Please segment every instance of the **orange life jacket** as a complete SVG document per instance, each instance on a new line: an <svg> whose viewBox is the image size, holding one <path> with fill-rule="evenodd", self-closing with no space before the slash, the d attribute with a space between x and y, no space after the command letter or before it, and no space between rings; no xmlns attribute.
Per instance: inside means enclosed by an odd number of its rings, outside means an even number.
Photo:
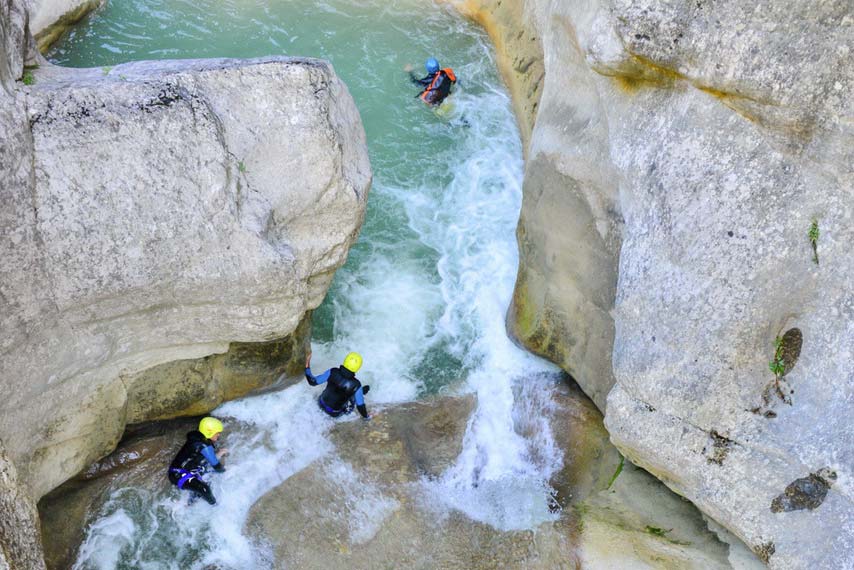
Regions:
<svg viewBox="0 0 854 570"><path fill-rule="evenodd" d="M437 84L443 73L445 74L452 83L456 83L456 78L454 73L451 68L445 68L437 72L434 77L429 86L421 93L420 98L424 101L429 103L427 98L429 94L435 90Z"/></svg>

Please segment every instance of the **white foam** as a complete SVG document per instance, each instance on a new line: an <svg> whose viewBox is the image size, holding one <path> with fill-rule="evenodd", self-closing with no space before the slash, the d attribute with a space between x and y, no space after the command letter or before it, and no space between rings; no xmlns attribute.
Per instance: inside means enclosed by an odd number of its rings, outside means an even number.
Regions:
<svg viewBox="0 0 854 570"><path fill-rule="evenodd" d="M454 67L469 87L454 96L455 109L446 122L419 105L409 111L424 119L411 127L417 136L433 142L424 146L434 155L412 157L413 145L402 145L399 161L412 161L411 172L377 172L371 201L403 221L391 236L363 234L358 255L336 276L331 309L334 321L331 341L314 344L313 370L317 373L339 364L346 353L358 349L366 361L359 378L372 385L367 406L412 400L431 386L431 350L456 360L454 371L466 391L477 393L477 408L468 424L460 456L442 477L422 483L425 501L445 511L455 510L500 529L532 528L555 515L548 512L548 480L563 461L548 426L550 383L540 375L556 369L516 347L506 336L504 320L518 265L515 229L521 202L522 158L521 145L507 94L490 84L495 75L490 49L483 42L466 53L467 62ZM226 420L228 429L224 444L232 450L226 473L208 477L220 503L213 509L201 500L187 507L186 496L165 483L147 497L142 490L115 492L81 548L77 570L115 568L118 561L132 568L269 568L271 554L243 533L249 510L260 497L319 458L331 475L351 481L368 495L348 498L348 527L353 543L370 540L397 503L357 476L348 465L328 458L334 449L326 434L333 422L318 411L315 401L320 389L301 384L284 391L228 403L214 412ZM387 135L379 144L394 146L394 137ZM469 33L468 24L458 23L462 32Z"/></svg>
<svg viewBox="0 0 854 570"><path fill-rule="evenodd" d="M133 521L122 508L109 515L99 519L91 527L83 544L80 549L79 559L90 563L76 562L72 569L93 568L100 570L109 570L117 566L121 550L131 544L135 537L136 526Z"/></svg>

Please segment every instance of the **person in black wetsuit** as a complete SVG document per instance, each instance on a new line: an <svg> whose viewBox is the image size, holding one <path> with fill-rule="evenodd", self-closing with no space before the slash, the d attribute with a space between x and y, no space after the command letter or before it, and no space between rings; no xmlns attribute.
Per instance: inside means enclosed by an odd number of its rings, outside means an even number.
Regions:
<svg viewBox="0 0 854 570"><path fill-rule="evenodd" d="M418 97L431 106L439 106L451 92L451 88L456 82L456 76L451 68L441 69L437 60L431 56L424 65L428 75L423 78L417 78L413 72L411 66L407 66L406 71L408 71L411 81L415 84L423 88Z"/></svg>
<svg viewBox="0 0 854 570"><path fill-rule="evenodd" d="M362 366L362 358L358 353L352 352L345 357L342 367L332 368L317 376L313 375L310 368L311 352L307 355L305 371L305 378L312 387L326 383L326 387L318 399L318 404L321 409L330 416L335 417L351 413L356 407L363 419L368 420L372 417L368 414L364 399L364 395L368 393L370 386L362 386L355 374Z"/></svg>
<svg viewBox="0 0 854 570"><path fill-rule="evenodd" d="M200 421L198 429L188 433L186 442L179 451L168 470L168 477L171 483L183 490L189 490L193 492L193 499L198 496L203 498L211 505L216 504L216 500L208 484L203 480L202 475L211 470L219 472L226 471L221 459L227 452L226 448L217 452L215 445L223 430L223 425L218 419L211 417L205 417Z"/></svg>

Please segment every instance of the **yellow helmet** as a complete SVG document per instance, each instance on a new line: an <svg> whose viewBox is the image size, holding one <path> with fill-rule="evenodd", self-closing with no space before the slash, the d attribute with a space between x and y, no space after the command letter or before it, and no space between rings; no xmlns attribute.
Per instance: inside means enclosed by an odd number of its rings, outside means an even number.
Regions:
<svg viewBox="0 0 854 570"><path fill-rule="evenodd" d="M362 365L363 361L361 355L355 352L350 352L345 358L343 363L343 367L349 370L354 373L358 372Z"/></svg>
<svg viewBox="0 0 854 570"><path fill-rule="evenodd" d="M213 417L205 417L200 421L198 429L208 440L218 433L221 433L224 429L221 421Z"/></svg>

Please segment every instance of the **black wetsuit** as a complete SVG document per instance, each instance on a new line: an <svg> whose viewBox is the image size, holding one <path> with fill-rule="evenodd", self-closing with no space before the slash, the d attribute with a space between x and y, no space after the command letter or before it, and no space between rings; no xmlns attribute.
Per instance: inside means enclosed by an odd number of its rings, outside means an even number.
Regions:
<svg viewBox="0 0 854 570"><path fill-rule="evenodd" d="M180 489L187 489L202 497L210 504L215 504L216 500L208 484L202 479L202 475L212 469L218 472L226 471L224 465L216 456L214 442L208 439L199 431L192 431L187 434L187 442L182 446L169 468L168 475L169 481Z"/></svg>
<svg viewBox="0 0 854 570"><path fill-rule="evenodd" d="M438 71L420 79L415 76L413 72L409 72L410 78L413 83L425 89L417 96L430 105L439 106L450 93L452 85L456 83L456 78L453 72L449 67Z"/></svg>
<svg viewBox="0 0 854 570"><path fill-rule="evenodd" d="M319 406L328 414L333 417L337 417L341 415L351 413L355 406L363 418L368 419L369 417L364 400L364 394L368 392L369 386L362 386L354 373L343 367L330 369L318 376L314 376L309 368L305 368L305 376L309 384L314 386L326 383L327 385L324 391L318 399Z"/></svg>

